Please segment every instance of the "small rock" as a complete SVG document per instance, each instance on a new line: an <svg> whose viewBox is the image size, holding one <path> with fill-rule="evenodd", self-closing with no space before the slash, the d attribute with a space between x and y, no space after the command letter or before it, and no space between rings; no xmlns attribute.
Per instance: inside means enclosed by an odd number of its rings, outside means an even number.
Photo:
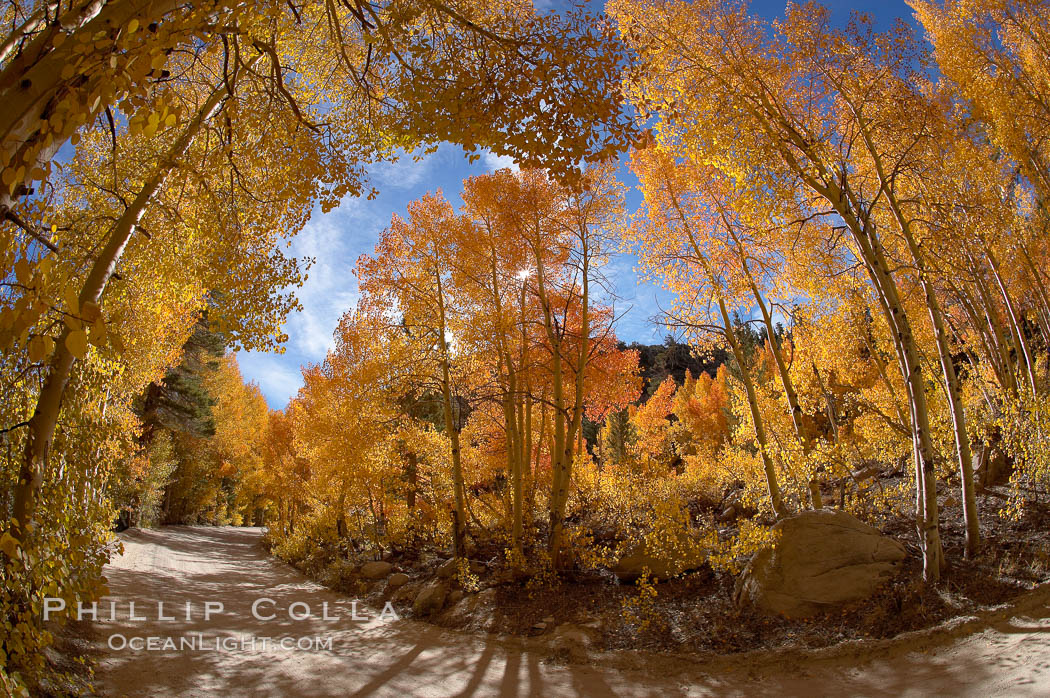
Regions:
<svg viewBox="0 0 1050 698"><path fill-rule="evenodd" d="M373 561L363 565L361 569L361 575L367 579L380 579L386 577L391 571L393 567L391 563L383 561Z"/></svg>
<svg viewBox="0 0 1050 698"><path fill-rule="evenodd" d="M415 598L413 605L413 609L417 616L422 616L429 615L439 610L444 606L448 593L447 585L443 582L434 580L422 589Z"/></svg>
<svg viewBox="0 0 1050 698"><path fill-rule="evenodd" d="M882 466L877 464L873 464L858 469L852 472L852 478L858 481L873 478L881 474Z"/></svg>
<svg viewBox="0 0 1050 698"><path fill-rule="evenodd" d="M353 564L345 560L334 562L323 574L323 578L326 584L334 588L345 588L355 580L357 569Z"/></svg>
<svg viewBox="0 0 1050 698"><path fill-rule="evenodd" d="M436 570L436 577L443 579L447 579L453 577L458 570L458 562L456 558L451 558L442 563Z"/></svg>
<svg viewBox="0 0 1050 698"><path fill-rule="evenodd" d="M682 573L700 568L706 564L706 554L698 540L687 531L681 531L674 540L651 544L646 540L639 541L623 555L612 570L621 581L632 582L638 579L647 570L650 577L655 580L663 581Z"/></svg>
<svg viewBox="0 0 1050 698"><path fill-rule="evenodd" d="M977 483L980 488L985 488L1007 482L1013 470L1013 460L1007 458L1002 449L997 446L984 445L978 457L978 463L974 472Z"/></svg>
<svg viewBox="0 0 1050 698"><path fill-rule="evenodd" d="M390 589L397 589L408 583L410 579L408 575L404 573L399 572L391 575L387 581L387 587Z"/></svg>
<svg viewBox="0 0 1050 698"><path fill-rule="evenodd" d="M409 583L397 589L391 598L392 601L399 602L412 602L419 591L420 585L418 584Z"/></svg>
<svg viewBox="0 0 1050 698"><path fill-rule="evenodd" d="M541 631L545 630L547 626L547 622L538 622L532 626L532 629L536 631Z"/></svg>
<svg viewBox="0 0 1050 698"><path fill-rule="evenodd" d="M437 577L445 579L454 577L459 572L459 560L454 557L443 562L437 569L435 573ZM471 573L477 575L482 575L488 570L487 565L483 562L471 559L468 563L468 568Z"/></svg>
<svg viewBox="0 0 1050 698"><path fill-rule="evenodd" d="M554 616L548 616L544 618L543 617L543 622L546 623L552 623L556 620Z"/></svg>
<svg viewBox="0 0 1050 698"><path fill-rule="evenodd" d="M496 605L497 590L491 587L476 594L466 594L459 603L451 604L441 617L442 621L454 625L469 625L476 630L487 631L495 629L496 619L493 610ZM451 601L452 594L448 597Z"/></svg>
<svg viewBox="0 0 1050 698"><path fill-rule="evenodd" d="M737 509L736 505L729 505L718 515L717 520L720 522L726 522L730 521L735 518L737 513Z"/></svg>

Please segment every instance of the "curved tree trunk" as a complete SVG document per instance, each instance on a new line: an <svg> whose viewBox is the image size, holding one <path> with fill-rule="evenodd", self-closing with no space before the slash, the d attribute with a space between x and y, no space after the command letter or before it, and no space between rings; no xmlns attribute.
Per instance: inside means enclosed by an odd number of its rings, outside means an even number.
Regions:
<svg viewBox="0 0 1050 698"><path fill-rule="evenodd" d="M924 294L925 304L932 323L952 420L957 459L960 474L966 539L965 553L967 557L975 556L979 547L980 535L974 483L972 456L958 381L940 304L932 284L921 247L913 231L911 221L905 214L891 182L886 175L881 156L875 146L865 121L857 116L867 149L874 162L881 186L898 227L907 244Z"/></svg>
<svg viewBox="0 0 1050 698"><path fill-rule="evenodd" d="M76 358L66 344L72 330L66 325L58 338L34 412L29 422L28 431L18 482L14 489L13 516L23 537L34 518L37 494L42 484L45 466L53 438L65 390ZM213 92L159 162L158 168L145 182L134 199L110 229L107 240L96 258L78 295L79 308L69 310L81 315L86 307L100 305L104 291L125 249L149 203L195 138L205 122L216 113L229 93L224 84Z"/></svg>

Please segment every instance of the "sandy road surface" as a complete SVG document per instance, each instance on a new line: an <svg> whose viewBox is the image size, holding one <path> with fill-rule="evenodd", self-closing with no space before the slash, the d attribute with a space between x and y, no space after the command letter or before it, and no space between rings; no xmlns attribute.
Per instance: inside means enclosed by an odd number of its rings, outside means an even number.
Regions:
<svg viewBox="0 0 1050 698"><path fill-rule="evenodd" d="M267 556L258 544L258 529L175 527L123 534L125 553L106 569L111 595L100 604L99 639L103 654L99 671L100 693L112 696L575 696L805 696L1050 695L1050 588L1034 592L1012 609L997 611L953 629L910 636L892 642L846 645L830 652L751 655L729 659L684 660L633 653L599 655L590 666L548 664L537 644L490 637L467 636L411 621L352 620L351 600L307 580L295 570ZM261 646L262 638L329 639L332 646L287 650ZM313 618L292 621L286 611L295 602L309 604ZM134 637L144 643L152 636L158 649L111 649ZM198 649L162 649L166 637L177 644L187 637L197 638ZM203 620L206 601L224 604L222 612ZM251 604L262 598L259 615L278 614L272 621L254 619ZM173 620L158 620L157 601ZM135 603L137 621L130 619L129 601ZM334 620L321 619L324 602ZM112 602L116 602L116 620L108 620ZM255 636L255 650L246 642Z"/></svg>

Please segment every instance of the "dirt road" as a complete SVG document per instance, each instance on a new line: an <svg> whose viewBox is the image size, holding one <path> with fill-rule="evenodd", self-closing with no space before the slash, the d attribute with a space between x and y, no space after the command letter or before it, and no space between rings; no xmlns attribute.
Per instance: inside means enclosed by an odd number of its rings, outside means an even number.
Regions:
<svg viewBox="0 0 1050 698"><path fill-rule="evenodd" d="M541 645L505 638L468 636L412 621L381 620L372 613L367 620L354 620L352 601L307 580L295 570L267 556L258 544L261 533L258 529L175 527L152 531L132 531L124 534L125 553L106 569L111 595L99 604L100 693L111 696L565 696L805 696L1050 695L1050 589L1040 589L1015 606L945 630L914 635L891 642L846 645L829 652L773 654L687 660L631 653L600 654L589 666L546 663Z"/></svg>

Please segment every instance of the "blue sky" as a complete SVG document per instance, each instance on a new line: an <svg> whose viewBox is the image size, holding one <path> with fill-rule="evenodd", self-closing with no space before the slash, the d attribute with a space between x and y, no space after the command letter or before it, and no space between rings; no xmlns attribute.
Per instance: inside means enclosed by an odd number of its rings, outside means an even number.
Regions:
<svg viewBox="0 0 1050 698"><path fill-rule="evenodd" d="M403 214L407 203L439 188L458 208L462 179L512 165L512 161L489 154L470 164L459 146L443 145L436 152L418 161L406 156L396 163L379 165L370 171L372 183L381 192L374 201L348 197L339 208L325 215L318 210L292 244L292 255L317 259L304 286L296 292L304 310L290 315L283 330L290 336L283 355L241 351L237 356L245 379L258 383L271 408L282 409L302 385L300 366L321 361L332 344L332 334L342 314L355 305L358 297L357 281L352 272L358 256L370 252L394 213ZM615 287L617 315L621 315L616 330L621 340L653 343L661 341L667 330L653 321L661 307L669 307L669 296L658 287L639 280L635 273L636 260L630 254L619 254L612 259L606 272ZM844 24L853 10L871 12L884 27L900 16L911 20L911 11L902 0L870 0L862 2L829 2L835 23ZM770 18L783 14L785 0L760 0L751 4L752 9ZM625 183L629 186L628 209L634 211L641 201L632 176L622 167ZM537 0L537 6L550 7L551 0Z"/></svg>

